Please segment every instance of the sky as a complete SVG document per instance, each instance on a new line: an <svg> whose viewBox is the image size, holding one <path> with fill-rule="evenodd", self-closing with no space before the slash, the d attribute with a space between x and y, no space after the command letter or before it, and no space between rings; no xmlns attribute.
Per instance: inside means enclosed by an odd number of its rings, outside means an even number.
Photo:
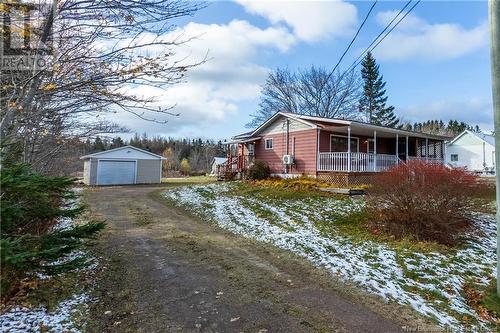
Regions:
<svg viewBox="0 0 500 333"><path fill-rule="evenodd" d="M165 124L144 121L130 114L116 114L113 119L137 133L145 133L149 136L190 137L223 140L249 130L245 126L258 109L261 88L269 72L278 67L288 67L291 71L314 65L332 69L349 43L373 2L368 1L356 2L339 1L331 2L241 1L231 2L211 2L193 16L175 20L176 27L167 37L188 36L194 38L176 50L177 56L196 62L206 58L206 62L190 70L185 81L164 91L147 88L133 93L156 97L158 104L164 106L175 105L174 112L181 113L178 117L164 116ZM493 128L487 11L487 1L455 2L422 1L373 52L387 85L388 104L395 106L396 115L404 121L412 122L433 119L455 119L478 125L486 131ZM407 2L383 1L377 3L355 42L339 66L341 70L349 67L394 16Z"/></svg>

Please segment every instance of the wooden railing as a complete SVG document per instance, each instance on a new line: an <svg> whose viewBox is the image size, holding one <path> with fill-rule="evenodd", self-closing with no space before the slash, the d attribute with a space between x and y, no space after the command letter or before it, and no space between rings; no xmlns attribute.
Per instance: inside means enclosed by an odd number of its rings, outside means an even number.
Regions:
<svg viewBox="0 0 500 333"><path fill-rule="evenodd" d="M331 152L327 153L319 153L318 162L318 171L354 172L378 172L387 170L390 168L399 164L400 160L397 156L393 155L380 154L362 153L350 153L350 162L349 160L349 152Z"/></svg>

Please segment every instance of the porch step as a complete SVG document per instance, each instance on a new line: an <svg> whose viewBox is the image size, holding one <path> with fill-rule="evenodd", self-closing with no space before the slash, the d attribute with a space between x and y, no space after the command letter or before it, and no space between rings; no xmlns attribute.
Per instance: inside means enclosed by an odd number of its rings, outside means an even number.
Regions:
<svg viewBox="0 0 500 333"><path fill-rule="evenodd" d="M362 195L366 193L365 190L361 189L338 188L320 188L321 191L329 192L331 193L349 195L349 196L356 195Z"/></svg>

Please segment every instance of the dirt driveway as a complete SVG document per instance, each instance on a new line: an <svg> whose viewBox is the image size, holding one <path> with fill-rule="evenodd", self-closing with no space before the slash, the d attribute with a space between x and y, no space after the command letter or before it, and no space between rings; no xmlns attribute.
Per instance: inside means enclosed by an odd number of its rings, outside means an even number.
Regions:
<svg viewBox="0 0 500 333"><path fill-rule="evenodd" d="M377 299L360 293L354 288L336 281L332 276L290 253L231 234L166 204L159 195L160 187L106 187L87 190L85 196L94 214L108 219L108 227L95 249L97 255L102 256L105 268L98 278L95 293L99 300L92 308L88 330L94 332L389 332L402 331L402 324L415 327L423 323L412 312L399 306L385 304Z"/></svg>

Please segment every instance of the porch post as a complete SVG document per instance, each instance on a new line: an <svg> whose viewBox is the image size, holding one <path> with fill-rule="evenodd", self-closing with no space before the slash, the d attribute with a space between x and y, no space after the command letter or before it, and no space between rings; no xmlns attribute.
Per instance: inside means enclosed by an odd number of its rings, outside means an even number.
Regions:
<svg viewBox="0 0 500 333"><path fill-rule="evenodd" d="M408 148L409 142L409 138L407 134L406 138L405 153L406 158L406 162L408 161L408 157L409 147Z"/></svg>
<svg viewBox="0 0 500 333"><path fill-rule="evenodd" d="M399 159L399 136L400 135L396 134L396 152L397 162Z"/></svg>
<svg viewBox="0 0 500 333"><path fill-rule="evenodd" d="M428 138L426 138L425 141L425 159L427 162L428 158L429 151L428 148Z"/></svg>
<svg viewBox="0 0 500 333"><path fill-rule="evenodd" d="M441 155L443 164L445 164L447 162L446 159L446 146L445 141L442 141L441 144L442 144Z"/></svg>
<svg viewBox="0 0 500 333"><path fill-rule="evenodd" d="M377 134L375 129L374 134L374 170L376 173L377 169Z"/></svg>
<svg viewBox="0 0 500 333"><path fill-rule="evenodd" d="M349 125L347 129L348 133L348 165L347 167L349 173L351 170L351 128Z"/></svg>

